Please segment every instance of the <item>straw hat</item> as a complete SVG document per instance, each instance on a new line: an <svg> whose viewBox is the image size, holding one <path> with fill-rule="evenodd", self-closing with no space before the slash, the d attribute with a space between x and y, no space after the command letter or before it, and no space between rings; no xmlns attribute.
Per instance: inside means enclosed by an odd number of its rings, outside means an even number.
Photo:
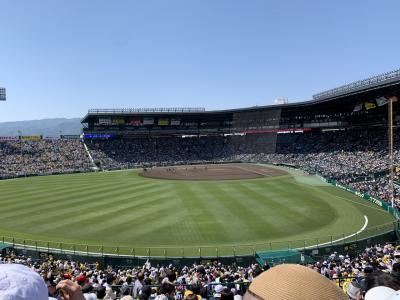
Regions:
<svg viewBox="0 0 400 300"><path fill-rule="evenodd" d="M282 299L289 300L348 300L348 297L344 294L342 290L329 280L315 271L301 265L289 264L283 264L272 268L256 277L249 287L248 292L245 296L245 300L249 299L282 300Z"/></svg>

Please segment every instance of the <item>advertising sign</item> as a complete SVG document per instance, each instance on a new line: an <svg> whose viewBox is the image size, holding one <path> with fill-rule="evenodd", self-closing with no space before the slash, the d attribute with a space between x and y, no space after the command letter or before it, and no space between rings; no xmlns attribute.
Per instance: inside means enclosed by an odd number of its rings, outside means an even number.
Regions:
<svg viewBox="0 0 400 300"><path fill-rule="evenodd" d="M165 126L169 125L169 119L165 118L159 118L158 121L158 125L161 126Z"/></svg>
<svg viewBox="0 0 400 300"><path fill-rule="evenodd" d="M31 135L27 136L20 136L20 140L29 141L38 141L42 139L42 136L40 135Z"/></svg>
<svg viewBox="0 0 400 300"><path fill-rule="evenodd" d="M110 118L99 118L99 120L98 124L103 125L111 125L112 123Z"/></svg>
<svg viewBox="0 0 400 300"><path fill-rule="evenodd" d="M154 118L144 118L143 120L143 124L146 125L153 125L154 123Z"/></svg>
<svg viewBox="0 0 400 300"><path fill-rule="evenodd" d="M171 124L172 126L176 126L180 125L181 121L182 120L174 118L172 119L171 120Z"/></svg>

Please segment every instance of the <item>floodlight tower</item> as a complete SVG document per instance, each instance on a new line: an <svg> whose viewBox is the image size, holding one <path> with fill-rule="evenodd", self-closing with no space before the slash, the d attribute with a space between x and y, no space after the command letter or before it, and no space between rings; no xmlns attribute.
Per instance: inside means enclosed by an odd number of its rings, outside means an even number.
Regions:
<svg viewBox="0 0 400 300"><path fill-rule="evenodd" d="M1 87L0 88L0 101L5 101L6 99L6 89Z"/></svg>

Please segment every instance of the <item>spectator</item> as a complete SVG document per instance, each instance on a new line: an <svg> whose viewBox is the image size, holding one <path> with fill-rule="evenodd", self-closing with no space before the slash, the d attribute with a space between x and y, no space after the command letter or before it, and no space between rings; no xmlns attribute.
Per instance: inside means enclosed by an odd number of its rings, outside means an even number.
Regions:
<svg viewBox="0 0 400 300"><path fill-rule="evenodd" d="M48 300L48 290L43 279L41 278L39 274L26 267L22 265L14 264L0 264L0 299L11 299L26 300Z"/></svg>
<svg viewBox="0 0 400 300"><path fill-rule="evenodd" d="M274 267L258 276L251 284L244 298L245 300L258 299L275 300L286 299L309 300L318 300L322 299L331 300L344 300L349 298L343 293L343 291L334 285L327 279L308 268L298 265L292 265L288 264Z"/></svg>
<svg viewBox="0 0 400 300"><path fill-rule="evenodd" d="M78 140L71 140L53 139L51 140L30 141L14 140L0 140L0 178L9 178L21 176L54 174L91 171L91 166L90 161L84 148L83 143Z"/></svg>

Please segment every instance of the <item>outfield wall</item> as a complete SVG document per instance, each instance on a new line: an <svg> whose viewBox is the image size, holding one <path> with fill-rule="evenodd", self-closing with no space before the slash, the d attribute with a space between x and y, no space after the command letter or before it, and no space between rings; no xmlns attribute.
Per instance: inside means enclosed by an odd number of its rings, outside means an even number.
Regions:
<svg viewBox="0 0 400 300"><path fill-rule="evenodd" d="M58 259L67 259L101 263L105 266L109 264L118 266L141 265L148 259L154 262L162 264L172 263L176 265L186 265L203 261L217 260L227 264L249 265L255 261L258 252L275 252L283 250L294 250L312 260L319 260L335 251L351 255L355 255L362 251L368 246L390 242L398 241L398 232L399 226L397 221L383 225L365 229L362 234L346 233L325 237L302 240L279 242L269 242L264 244L217 247L199 247L141 248L113 247L90 245L60 243L47 241L39 241L5 237L1 237L1 241L8 247L2 251L4 255L14 253L31 257L35 259L51 256ZM272 263L293 262L302 263L301 256L293 256L277 255Z"/></svg>
<svg viewBox="0 0 400 300"><path fill-rule="evenodd" d="M243 266L247 266L257 261L258 253L274 253L273 258L267 262L271 264L289 263L304 263L311 262L323 259L334 252L349 254L350 256L354 256L360 253L367 247L388 242L395 242L397 239L395 225L369 229L369 232L372 236L360 239L355 236L350 239L339 242L321 246L316 244L313 248L306 248L306 241L297 241L305 244L304 248L291 248L294 242L287 242L286 247L278 249L270 248L268 244L261 248L254 247L254 252L247 255L220 255L208 253L200 254L197 256L169 256L167 251L165 256L160 255L156 256L151 255L125 255L121 253L100 253L57 249L53 248L40 247L36 248L28 245L23 246L15 244L5 243L9 246L2 250L4 256L13 253L30 257L35 260L51 257L58 259L65 259L77 261L83 261L91 263L97 262L104 266L110 265L117 266L142 266L148 259L153 263L163 264L165 265L171 263L178 266L190 265L194 263L209 262L217 260L225 264L235 264ZM382 229L388 231L384 233L381 232ZM295 251L299 255L292 255ZM80 248L78 244L75 248ZM273 242L269 245L273 246Z"/></svg>

